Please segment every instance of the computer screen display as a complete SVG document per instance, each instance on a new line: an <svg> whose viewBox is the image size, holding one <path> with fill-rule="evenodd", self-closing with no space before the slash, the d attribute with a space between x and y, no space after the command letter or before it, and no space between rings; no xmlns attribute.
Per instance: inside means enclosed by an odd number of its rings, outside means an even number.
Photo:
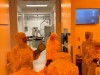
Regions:
<svg viewBox="0 0 100 75"><path fill-rule="evenodd" d="M99 19L99 9L76 9L76 24L97 24Z"/></svg>

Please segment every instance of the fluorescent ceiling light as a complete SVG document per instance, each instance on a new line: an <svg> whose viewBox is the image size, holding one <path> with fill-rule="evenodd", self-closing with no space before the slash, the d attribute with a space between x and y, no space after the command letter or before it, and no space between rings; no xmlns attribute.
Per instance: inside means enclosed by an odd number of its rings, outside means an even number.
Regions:
<svg viewBox="0 0 100 75"><path fill-rule="evenodd" d="M35 17L42 17L46 15L40 15L36 14L38 15L32 15Z"/></svg>
<svg viewBox="0 0 100 75"><path fill-rule="evenodd" d="M26 7L47 7L47 5L26 5Z"/></svg>

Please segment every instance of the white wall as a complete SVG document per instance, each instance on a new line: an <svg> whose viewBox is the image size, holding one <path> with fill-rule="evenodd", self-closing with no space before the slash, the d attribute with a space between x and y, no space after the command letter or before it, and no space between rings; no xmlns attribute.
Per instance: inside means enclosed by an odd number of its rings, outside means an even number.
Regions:
<svg viewBox="0 0 100 75"><path fill-rule="evenodd" d="M56 22L55 9L55 5L54 5L52 10L50 14L51 22L52 28L52 32L56 32Z"/></svg>
<svg viewBox="0 0 100 75"><path fill-rule="evenodd" d="M17 20L18 28L18 32L23 32L23 20L24 16L23 18L24 14L23 16L23 11L19 5L17 5Z"/></svg>
<svg viewBox="0 0 100 75"><path fill-rule="evenodd" d="M18 16L18 32L23 32L23 28L22 21L22 16Z"/></svg>

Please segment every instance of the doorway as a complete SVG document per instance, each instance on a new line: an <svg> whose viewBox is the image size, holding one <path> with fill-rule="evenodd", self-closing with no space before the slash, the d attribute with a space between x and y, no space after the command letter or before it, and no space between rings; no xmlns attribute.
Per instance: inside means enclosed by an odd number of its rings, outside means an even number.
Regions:
<svg viewBox="0 0 100 75"><path fill-rule="evenodd" d="M49 36L52 32L56 32L56 22L55 7L55 0L51 1L53 0L45 1L40 1L42 0L38 1L30 1L24 0L26 1L18 1L17 4L17 8L18 16L17 14L18 20L18 32L25 32L26 35L29 40L28 39L28 43L31 47L32 46L32 42L31 42L33 38L30 37L36 36L37 38L34 39L43 38L43 41L46 45L46 42ZM37 47L37 45L33 45L33 47Z"/></svg>
<svg viewBox="0 0 100 75"><path fill-rule="evenodd" d="M43 1L45 0L41 1L43 0L38 1L40 0L32 0L34 1L30 0L32 1L27 0L23 1L25 0L19 0L21 1L17 1L17 10L18 26L18 32L24 32L26 35L28 40L27 41L28 44L32 49L34 51L36 50L38 46L41 42L42 40L43 44L47 45L46 44L47 40L52 32L56 32L56 13L55 15L56 11L56 1L54 0L49 0ZM33 64L34 70L39 71L45 66L46 60L46 51L44 51L46 50L42 51L38 59L33 61Z"/></svg>

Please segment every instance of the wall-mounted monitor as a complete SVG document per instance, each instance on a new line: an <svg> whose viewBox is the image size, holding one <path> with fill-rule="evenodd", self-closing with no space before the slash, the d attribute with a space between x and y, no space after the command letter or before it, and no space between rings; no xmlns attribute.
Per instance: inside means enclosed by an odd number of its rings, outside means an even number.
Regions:
<svg viewBox="0 0 100 75"><path fill-rule="evenodd" d="M99 20L99 9L76 9L76 24L97 24Z"/></svg>

